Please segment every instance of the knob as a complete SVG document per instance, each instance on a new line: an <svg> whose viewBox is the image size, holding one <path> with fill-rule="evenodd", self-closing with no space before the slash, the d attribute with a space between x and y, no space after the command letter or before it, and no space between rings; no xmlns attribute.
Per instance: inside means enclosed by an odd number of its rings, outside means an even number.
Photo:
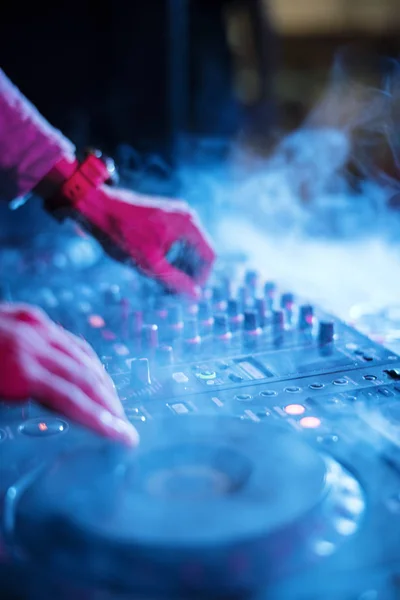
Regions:
<svg viewBox="0 0 400 600"><path fill-rule="evenodd" d="M167 321L168 325L168 333L167 337L171 340L177 339L181 337L184 326L182 306L178 305L173 305L169 308Z"/></svg>
<svg viewBox="0 0 400 600"><path fill-rule="evenodd" d="M166 345L160 345L156 350L155 356L157 364L160 366L165 366L172 365L174 361L173 347Z"/></svg>
<svg viewBox="0 0 400 600"><path fill-rule="evenodd" d="M249 292L249 288L245 286L243 286L238 289L238 300L242 311L243 310L244 310L251 305L251 297Z"/></svg>
<svg viewBox="0 0 400 600"><path fill-rule="evenodd" d="M293 293L283 293L281 297L281 308L282 308L286 310L292 310L294 305L295 299L295 298Z"/></svg>
<svg viewBox="0 0 400 600"><path fill-rule="evenodd" d="M150 324L148 325L144 325L142 329L142 349L146 351L147 350L154 350L158 345L158 326L154 324Z"/></svg>
<svg viewBox="0 0 400 600"><path fill-rule="evenodd" d="M201 301L198 306L198 317L200 321L204 321L207 320L212 319L213 314L212 311L212 307L209 301Z"/></svg>
<svg viewBox="0 0 400 600"><path fill-rule="evenodd" d="M243 315L240 310L239 303L236 299L229 299L227 306L227 312L231 331L234 332L240 329L241 325L243 321Z"/></svg>
<svg viewBox="0 0 400 600"><path fill-rule="evenodd" d="M264 328L266 324L267 318L267 303L265 299L263 298L257 298L255 301L255 308L257 315L258 319L258 323L261 328Z"/></svg>
<svg viewBox="0 0 400 600"><path fill-rule="evenodd" d="M245 285L249 288L254 291L257 287L259 279L259 275L258 271L254 270L247 270L244 277Z"/></svg>
<svg viewBox="0 0 400 600"><path fill-rule="evenodd" d="M172 326L180 325L183 324L183 314L182 307L179 305L171 305L168 311L168 324Z"/></svg>
<svg viewBox="0 0 400 600"><path fill-rule="evenodd" d="M120 289L118 285L112 285L110 286L104 290L104 300L106 304L110 305L114 304L118 304L121 300L121 293Z"/></svg>
<svg viewBox="0 0 400 600"><path fill-rule="evenodd" d="M292 325L293 317L293 309L295 301L295 296L291 293L284 293L281 297L281 307L285 312L287 324Z"/></svg>
<svg viewBox="0 0 400 600"><path fill-rule="evenodd" d="M258 316L256 311L254 310L248 310L244 312L244 330L248 332L257 330L258 328Z"/></svg>
<svg viewBox="0 0 400 600"><path fill-rule="evenodd" d="M212 288L212 302L216 310L224 310L226 306L226 297L224 291L222 287L217 286Z"/></svg>
<svg viewBox="0 0 400 600"><path fill-rule="evenodd" d="M299 312L298 325L299 329L303 331L307 330L312 329L313 325L314 317L314 310L312 305L303 305L299 307Z"/></svg>
<svg viewBox="0 0 400 600"><path fill-rule="evenodd" d="M130 366L131 371L130 376L131 385L140 388L151 385L151 378L149 360L146 358L141 358L137 359L132 359Z"/></svg>
<svg viewBox="0 0 400 600"><path fill-rule="evenodd" d="M258 346L260 335L261 337L262 331L258 324L258 316L256 311L252 310L253 311L246 311L244 314L244 337L243 341L246 348L254 349Z"/></svg>
<svg viewBox="0 0 400 600"><path fill-rule="evenodd" d="M269 309L272 309L275 300L277 289L277 285L273 282L269 281L265 283L264 288L264 295Z"/></svg>
<svg viewBox="0 0 400 600"><path fill-rule="evenodd" d="M273 340L275 345L279 345L283 342L283 338L285 327L285 316L283 310L272 311L272 330Z"/></svg>
<svg viewBox="0 0 400 600"><path fill-rule="evenodd" d="M323 346L332 343L334 340L334 321L321 321L319 324L318 341L319 345Z"/></svg>
<svg viewBox="0 0 400 600"><path fill-rule="evenodd" d="M218 314L214 316L214 335L220 340L227 340L231 339L232 335L229 328L229 323L228 318L226 314Z"/></svg>
<svg viewBox="0 0 400 600"><path fill-rule="evenodd" d="M168 307L166 299L164 296L159 296L155 299L154 304L154 313L157 317L157 318L162 320L167 318L168 314Z"/></svg>
<svg viewBox="0 0 400 600"><path fill-rule="evenodd" d="M199 334L199 328L198 323L196 319L189 319L185 324L184 336L185 340L185 346L193 349L201 344L201 338Z"/></svg>
<svg viewBox="0 0 400 600"><path fill-rule="evenodd" d="M225 298L229 298L231 296L232 292L232 281L230 277L228 276L222 276L220 280L220 285L222 290Z"/></svg>

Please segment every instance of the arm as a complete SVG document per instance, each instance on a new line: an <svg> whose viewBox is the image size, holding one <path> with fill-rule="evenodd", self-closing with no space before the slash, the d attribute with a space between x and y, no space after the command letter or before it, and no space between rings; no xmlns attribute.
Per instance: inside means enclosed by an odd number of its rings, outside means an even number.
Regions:
<svg viewBox="0 0 400 600"><path fill-rule="evenodd" d="M64 159L72 164L75 160L75 149L71 142L49 124L39 113L35 108L8 79L4 72L0 68L0 200L10 201L27 194L35 188L60 160Z"/></svg>
<svg viewBox="0 0 400 600"><path fill-rule="evenodd" d="M185 203L147 198L126 190L118 190L102 184L108 179L108 172L103 162L92 155L80 164L74 156L74 147L62 134L50 126L38 112L0 70L0 197L10 201L34 190L45 199L47 209L58 214L61 209L80 220L113 256L132 261L146 274L156 278L171 290L194 296L198 295L196 284L205 282L214 260L214 252L195 216ZM166 256L174 244L178 241L193 249L198 259L189 274L168 264Z"/></svg>

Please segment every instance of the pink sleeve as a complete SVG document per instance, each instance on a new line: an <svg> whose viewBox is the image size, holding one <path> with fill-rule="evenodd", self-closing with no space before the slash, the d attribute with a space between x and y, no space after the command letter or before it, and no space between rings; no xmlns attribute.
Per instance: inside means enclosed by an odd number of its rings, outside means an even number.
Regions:
<svg viewBox="0 0 400 600"><path fill-rule="evenodd" d="M61 158L73 158L75 149L71 142L45 120L34 107L9 80L0 68L0 199L10 201L28 193L34 188Z"/></svg>

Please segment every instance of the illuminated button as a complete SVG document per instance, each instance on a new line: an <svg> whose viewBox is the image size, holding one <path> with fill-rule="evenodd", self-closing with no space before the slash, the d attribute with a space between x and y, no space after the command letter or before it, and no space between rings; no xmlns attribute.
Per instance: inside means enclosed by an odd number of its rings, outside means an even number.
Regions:
<svg viewBox="0 0 400 600"><path fill-rule="evenodd" d="M317 382L309 385L309 388L314 390L318 390L324 388L324 384Z"/></svg>
<svg viewBox="0 0 400 600"><path fill-rule="evenodd" d="M390 397L394 396L394 395L393 391L387 388L385 388L381 387L383 388L378 388L377 392L381 395L385 397Z"/></svg>
<svg viewBox="0 0 400 600"><path fill-rule="evenodd" d="M59 419L53 418L47 419L36 419L30 420L24 423L20 428L20 432L26 435L40 437L46 437L61 433L62 433L68 429L67 423Z"/></svg>
<svg viewBox="0 0 400 600"><path fill-rule="evenodd" d="M378 378L374 375L364 375L363 378L365 380L370 381L374 381Z"/></svg>
<svg viewBox="0 0 400 600"><path fill-rule="evenodd" d="M192 412L188 405L184 403L176 403L174 404L167 404L168 408L169 408L175 413L179 415L186 414L190 412Z"/></svg>
<svg viewBox="0 0 400 600"><path fill-rule="evenodd" d="M348 384L348 380L345 378L341 378L333 381L333 384L339 386L347 385Z"/></svg>
<svg viewBox="0 0 400 600"><path fill-rule="evenodd" d="M285 407L284 410L288 415L295 416L299 415L304 414L305 410L306 410L304 406L299 404L290 404Z"/></svg>
<svg viewBox="0 0 400 600"><path fill-rule="evenodd" d="M293 386L285 388L285 392L290 393L297 393L301 392L301 388L300 387Z"/></svg>
<svg viewBox="0 0 400 600"><path fill-rule="evenodd" d="M6 438L6 434L5 431L1 430L0 431L0 442L1 442Z"/></svg>
<svg viewBox="0 0 400 600"><path fill-rule="evenodd" d="M319 418L311 416L307 416L309 417L303 417L299 422L302 427L308 429L313 429L318 428L321 424L321 422Z"/></svg>
<svg viewBox="0 0 400 600"><path fill-rule="evenodd" d="M236 395L235 398L239 401L243 402L250 401L252 398L252 396L248 394L242 394L240 395Z"/></svg>
<svg viewBox="0 0 400 600"><path fill-rule="evenodd" d="M105 326L105 322L103 318L99 315L97 315L93 314L88 317L88 321L90 326L95 329L97 329L101 328Z"/></svg>
<svg viewBox="0 0 400 600"><path fill-rule="evenodd" d="M197 372L197 376L199 379L206 380L215 379L216 377L216 372L214 371L209 370L205 370L198 373Z"/></svg>
<svg viewBox="0 0 400 600"><path fill-rule="evenodd" d="M274 390L265 390L261 392L260 391L260 396L265 397L272 397L277 395L277 392Z"/></svg>

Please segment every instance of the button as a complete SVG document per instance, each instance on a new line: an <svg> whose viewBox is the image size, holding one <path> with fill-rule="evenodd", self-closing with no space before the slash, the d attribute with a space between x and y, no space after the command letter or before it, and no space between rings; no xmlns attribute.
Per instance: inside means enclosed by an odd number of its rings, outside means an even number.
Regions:
<svg viewBox="0 0 400 600"><path fill-rule="evenodd" d="M297 393L301 392L301 388L300 387L293 386L285 388L285 392L290 393Z"/></svg>
<svg viewBox="0 0 400 600"><path fill-rule="evenodd" d="M324 388L324 384L317 382L309 385L309 388L314 390L318 390Z"/></svg>
<svg viewBox="0 0 400 600"><path fill-rule="evenodd" d="M130 382L132 386L142 388L142 387L151 385L151 378L149 360L146 358L139 358L137 359L133 359L130 364L131 373L130 374Z"/></svg>
<svg viewBox="0 0 400 600"><path fill-rule="evenodd" d="M189 379L183 372L176 372L172 374L172 379L173 377L174 381L180 384L186 383L190 380Z"/></svg>
<svg viewBox="0 0 400 600"><path fill-rule="evenodd" d="M205 370L196 374L197 377L202 380L206 380L215 379L216 377L216 372L214 371L209 370Z"/></svg>
<svg viewBox="0 0 400 600"><path fill-rule="evenodd" d="M240 395L236 395L235 398L239 401L243 402L250 401L252 398L252 396L248 394L242 394Z"/></svg>
<svg viewBox="0 0 400 600"><path fill-rule="evenodd" d="M394 396L394 393L390 390L387 388L378 388L377 390L379 394L380 394L385 397L390 397Z"/></svg>
<svg viewBox="0 0 400 600"><path fill-rule="evenodd" d="M218 369L223 370L225 370L229 368L229 365L225 363L218 363L217 365Z"/></svg>
<svg viewBox="0 0 400 600"><path fill-rule="evenodd" d="M186 414L192 411L187 404L183 403L176 403L172 404L167 404L168 408L169 408L174 412L179 415Z"/></svg>
<svg viewBox="0 0 400 600"><path fill-rule="evenodd" d="M138 408L134 407L130 407L125 410L127 417L129 421L140 421L145 422L146 418L144 414Z"/></svg>
<svg viewBox="0 0 400 600"><path fill-rule="evenodd" d="M385 371L391 378L396 380L400 380L400 369L390 369Z"/></svg>
<svg viewBox="0 0 400 600"><path fill-rule="evenodd" d="M52 418L46 419L33 419L26 422L19 428L20 432L26 435L40 437L46 437L57 434L62 433L68 429L68 424L60 419Z"/></svg>
<svg viewBox="0 0 400 600"><path fill-rule="evenodd" d="M343 394L344 398L349 401L352 402L356 402L358 400L357 396L350 394Z"/></svg>
<svg viewBox="0 0 400 600"><path fill-rule="evenodd" d="M276 394L278 393L274 390L265 390L261 392L260 391L260 396L266 397L270 397L278 395Z"/></svg>
<svg viewBox="0 0 400 600"><path fill-rule="evenodd" d="M333 381L333 383L334 385L343 386L348 384L348 380L344 378L340 378Z"/></svg>
<svg viewBox="0 0 400 600"><path fill-rule="evenodd" d="M229 378L232 382L239 383L243 381L243 377L239 376L235 374L231 374L230 373Z"/></svg>
<svg viewBox="0 0 400 600"><path fill-rule="evenodd" d="M306 410L304 406L299 404L290 404L292 405L287 405L284 409L285 413L292 416L297 416L303 414L304 414L305 410Z"/></svg>
<svg viewBox="0 0 400 600"><path fill-rule="evenodd" d="M256 412L256 416L260 419L263 419L271 417L271 412L267 410L263 410L265 411L260 411Z"/></svg>
<svg viewBox="0 0 400 600"><path fill-rule="evenodd" d="M378 378L374 375L364 375L363 378L364 379L368 381L374 381Z"/></svg>
<svg viewBox="0 0 400 600"><path fill-rule="evenodd" d="M313 429L318 428L321 424L321 420L316 417L311 416L307 417L303 417L299 422L302 427L308 429Z"/></svg>
<svg viewBox="0 0 400 600"><path fill-rule="evenodd" d="M317 437L317 441L318 443L327 444L334 444L338 442L339 440L339 436L335 434L331 433L333 434L328 434L323 436L319 436Z"/></svg>
<svg viewBox="0 0 400 600"><path fill-rule="evenodd" d="M6 439L6 435L5 431L0 429L0 442L4 441Z"/></svg>

